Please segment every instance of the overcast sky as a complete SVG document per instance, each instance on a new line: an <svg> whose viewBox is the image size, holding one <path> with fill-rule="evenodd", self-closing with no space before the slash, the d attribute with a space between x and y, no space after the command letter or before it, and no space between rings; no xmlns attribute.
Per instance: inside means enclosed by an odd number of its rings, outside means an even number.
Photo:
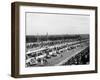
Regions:
<svg viewBox="0 0 100 80"><path fill-rule="evenodd" d="M46 35L46 33L51 34L49 35L58 34L89 34L90 19L89 15L73 15L65 14L67 15L59 14L52 14L36 13L26 13L26 35L38 35L36 34L41 35Z"/></svg>

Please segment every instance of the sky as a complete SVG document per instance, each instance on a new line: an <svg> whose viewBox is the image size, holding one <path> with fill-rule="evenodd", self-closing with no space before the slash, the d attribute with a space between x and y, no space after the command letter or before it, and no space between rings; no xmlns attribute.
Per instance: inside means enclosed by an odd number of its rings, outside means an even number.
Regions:
<svg viewBox="0 0 100 80"><path fill-rule="evenodd" d="M26 24L25 22L26 26L26 35L46 35L48 33L49 35L53 35L68 34L89 34L90 20L90 19L89 15L76 15L72 14L74 15L70 14L56 14L40 13L26 13Z"/></svg>

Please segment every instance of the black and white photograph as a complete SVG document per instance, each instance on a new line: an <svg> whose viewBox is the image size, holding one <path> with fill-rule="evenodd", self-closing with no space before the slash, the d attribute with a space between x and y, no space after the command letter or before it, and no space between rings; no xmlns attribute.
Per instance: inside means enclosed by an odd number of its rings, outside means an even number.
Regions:
<svg viewBox="0 0 100 80"><path fill-rule="evenodd" d="M25 67L35 67L42 66L40 67L47 66L65 66L82 65L89 65L90 61L90 15L82 14L71 14L49 13L41 13L43 12L38 13L30 12L26 12L25 15L26 23L25 21L26 27L26 44L25 63Z"/></svg>
<svg viewBox="0 0 100 80"><path fill-rule="evenodd" d="M16 3L12 3L12 54L11 58L12 64L12 76L15 77L29 77L48 76L63 75L78 74L93 73L97 73L97 7L93 6L70 5L56 4L35 3L21 2L14 2Z"/></svg>

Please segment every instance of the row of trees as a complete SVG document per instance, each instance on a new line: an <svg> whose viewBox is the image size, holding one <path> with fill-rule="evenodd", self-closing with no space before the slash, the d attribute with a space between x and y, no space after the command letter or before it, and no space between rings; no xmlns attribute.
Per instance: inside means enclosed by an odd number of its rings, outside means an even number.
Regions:
<svg viewBox="0 0 100 80"><path fill-rule="evenodd" d="M31 42L44 41L51 40L49 41L60 40L73 39L78 39L82 38L82 36L80 35L37 35L35 36L26 36L26 43ZM83 38L84 38L85 37L83 37Z"/></svg>

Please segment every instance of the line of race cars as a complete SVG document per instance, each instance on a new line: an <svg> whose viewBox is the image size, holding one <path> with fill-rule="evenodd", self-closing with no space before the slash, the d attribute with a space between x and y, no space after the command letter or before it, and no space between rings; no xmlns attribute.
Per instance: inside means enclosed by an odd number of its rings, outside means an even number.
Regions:
<svg viewBox="0 0 100 80"><path fill-rule="evenodd" d="M43 48L37 50L29 51L26 53L26 61L25 59L26 63L26 67L35 66L46 66L44 65L48 64L48 59L51 59L52 57L63 56L62 52L63 54L63 52L71 50L76 48L82 46L80 43L80 41L77 41L75 42L74 42L67 44L69 43L64 43L52 46L47 46ZM88 40L83 40L85 41L81 41L82 42L86 41Z"/></svg>

